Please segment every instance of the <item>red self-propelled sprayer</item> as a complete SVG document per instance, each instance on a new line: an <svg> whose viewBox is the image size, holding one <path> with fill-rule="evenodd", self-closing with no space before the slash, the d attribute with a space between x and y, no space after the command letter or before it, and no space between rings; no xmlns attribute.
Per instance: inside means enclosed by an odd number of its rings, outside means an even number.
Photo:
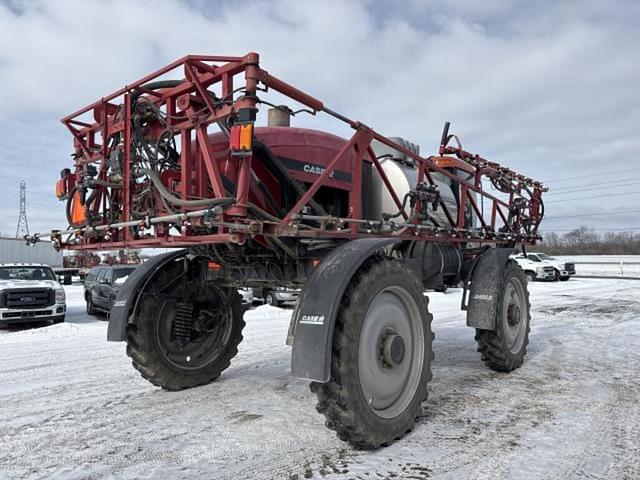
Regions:
<svg viewBox="0 0 640 480"><path fill-rule="evenodd" d="M57 198L65 202L69 227L51 232L55 247L79 250L157 247L181 247L146 261L127 279L112 304L108 340L126 341L134 366L152 383L173 391L214 381L230 363L242 338L243 312L237 289L244 286L274 291L282 287L303 288L289 328L293 376L312 380L312 389L319 398L318 408L341 439L363 448L375 448L401 437L413 424L426 397L432 356L431 318L423 291L461 285L468 326L474 327L482 359L494 370L511 371L522 364L528 340L530 314L526 280L521 269L508 257L518 245L535 245L543 215L542 184L462 148L446 122L437 155L421 156L418 146L400 137L385 137L366 125L329 109L324 103L261 69L258 53L238 57L190 55L180 59L62 119L73 137L74 168L64 170L56 187ZM328 115L354 130L350 138L290 125L291 117L303 113ZM256 126L261 106L270 106L268 126ZM277 105L267 101L273 91L279 93Z"/></svg>

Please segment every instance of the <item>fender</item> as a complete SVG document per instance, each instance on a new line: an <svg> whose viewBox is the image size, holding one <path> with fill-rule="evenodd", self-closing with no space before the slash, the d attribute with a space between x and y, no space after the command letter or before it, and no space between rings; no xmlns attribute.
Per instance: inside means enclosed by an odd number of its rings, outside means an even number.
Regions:
<svg viewBox="0 0 640 480"><path fill-rule="evenodd" d="M162 269L166 264L188 253L186 249L182 249L158 255L151 258L137 267L129 276L118 292L113 304L109 317L107 340L116 342L126 340L126 329L129 322L130 315L135 309L139 295L144 289L148 282L158 270Z"/></svg>
<svg viewBox="0 0 640 480"><path fill-rule="evenodd" d="M290 329L293 333L291 368L291 376L323 382L329 381L334 329L337 313L344 293L351 279L361 265L374 253L382 248L400 242L396 239L386 239L368 238L351 241L342 245L327 255L306 282L292 317Z"/></svg>
<svg viewBox="0 0 640 480"><path fill-rule="evenodd" d="M485 330L495 330L495 325L498 308L497 302L499 290L502 286L504 271L509 260L509 256L514 252L514 248L491 248L481 254L471 273L471 285L469 295L469 301L467 309L467 326Z"/></svg>

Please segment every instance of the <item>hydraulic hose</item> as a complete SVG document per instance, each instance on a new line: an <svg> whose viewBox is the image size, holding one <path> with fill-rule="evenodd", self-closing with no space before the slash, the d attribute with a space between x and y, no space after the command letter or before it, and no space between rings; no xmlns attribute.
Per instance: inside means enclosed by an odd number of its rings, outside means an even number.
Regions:
<svg viewBox="0 0 640 480"><path fill-rule="evenodd" d="M93 184L111 188L122 188L123 185L120 183L114 183L108 182L98 179L93 179L92 182Z"/></svg>
<svg viewBox="0 0 640 480"><path fill-rule="evenodd" d="M183 83L184 80L159 80L161 81L150 82L140 87L146 90L153 90L167 88L171 88ZM136 100L139 96L145 93L144 90L136 90L131 94L132 100Z"/></svg>
<svg viewBox="0 0 640 480"><path fill-rule="evenodd" d="M183 200L173 195L165 186L155 171L144 168L138 169L139 173L147 175L163 198L170 203L178 206L187 207L197 207L222 206L234 203L235 199L230 197L214 198L191 200Z"/></svg>
<svg viewBox="0 0 640 480"><path fill-rule="evenodd" d="M279 158L275 155L267 145L255 138L253 144L254 149L263 155L274 169L276 174L279 178L280 184L286 184L293 188L298 197L301 198L306 192L304 188L299 183L293 179L291 177ZM327 213L315 200L310 199L309 203L314 210L320 215L327 215Z"/></svg>

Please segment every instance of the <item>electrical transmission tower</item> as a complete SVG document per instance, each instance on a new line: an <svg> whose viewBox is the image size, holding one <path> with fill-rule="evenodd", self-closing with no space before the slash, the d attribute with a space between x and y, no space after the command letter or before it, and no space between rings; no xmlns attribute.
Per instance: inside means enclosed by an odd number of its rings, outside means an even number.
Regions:
<svg viewBox="0 0 640 480"><path fill-rule="evenodd" d="M25 181L21 181L20 186L20 203L19 216L16 233L16 238L22 238L26 235L29 235L28 223L27 219L26 210L26 185Z"/></svg>

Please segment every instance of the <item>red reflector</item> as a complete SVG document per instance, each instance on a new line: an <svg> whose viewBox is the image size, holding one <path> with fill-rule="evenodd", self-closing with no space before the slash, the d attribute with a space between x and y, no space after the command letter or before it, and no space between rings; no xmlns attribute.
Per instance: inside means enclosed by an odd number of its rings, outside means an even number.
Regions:
<svg viewBox="0 0 640 480"><path fill-rule="evenodd" d="M219 263L215 262L208 262L207 266L209 270L218 271L222 269L222 267Z"/></svg>
<svg viewBox="0 0 640 480"><path fill-rule="evenodd" d="M237 124L232 127L230 133L230 149L234 152L246 153L251 152L253 140L253 123L247 123L243 124Z"/></svg>

